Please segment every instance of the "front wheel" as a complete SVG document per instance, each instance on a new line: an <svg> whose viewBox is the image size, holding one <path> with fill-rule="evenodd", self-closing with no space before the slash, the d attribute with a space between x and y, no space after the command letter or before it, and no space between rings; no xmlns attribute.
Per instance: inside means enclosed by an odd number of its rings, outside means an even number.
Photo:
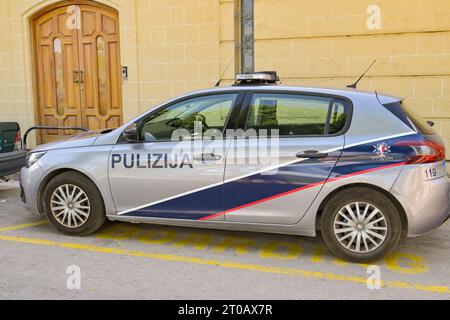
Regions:
<svg viewBox="0 0 450 320"><path fill-rule="evenodd" d="M356 262L370 262L378 260L394 250L400 240L401 234L401 223L400 214L392 201L380 191L365 187L353 187L338 193L325 205L321 220L321 229L323 240L332 253L344 259Z"/></svg>
<svg viewBox="0 0 450 320"><path fill-rule="evenodd" d="M59 231L65 234L83 236L94 232L102 226L106 219L104 205L101 194L95 185L85 176L76 172L70 171L58 175L51 180L47 185L44 191L43 200L44 210L47 220Z"/></svg>

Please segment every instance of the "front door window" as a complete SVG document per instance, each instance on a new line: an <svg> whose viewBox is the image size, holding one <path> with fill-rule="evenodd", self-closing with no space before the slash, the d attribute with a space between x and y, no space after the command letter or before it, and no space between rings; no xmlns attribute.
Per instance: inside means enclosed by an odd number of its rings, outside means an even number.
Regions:
<svg viewBox="0 0 450 320"><path fill-rule="evenodd" d="M174 138L173 134L177 130L182 133L184 131L187 137L193 138L197 135L203 134L209 131L223 132L224 127L229 115L231 108L235 101L237 94L221 94L194 98L180 102L154 112L143 121L140 139L144 141L169 141Z"/></svg>

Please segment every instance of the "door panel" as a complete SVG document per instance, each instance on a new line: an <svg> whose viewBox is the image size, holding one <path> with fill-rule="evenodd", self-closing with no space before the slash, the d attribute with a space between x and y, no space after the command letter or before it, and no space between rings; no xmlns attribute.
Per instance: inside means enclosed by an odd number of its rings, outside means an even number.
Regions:
<svg viewBox="0 0 450 320"><path fill-rule="evenodd" d="M78 126L82 125L80 102L80 88L78 83L75 84L73 71L79 69L78 58L78 40L77 31L68 29L64 22L68 16L65 8L58 8L42 16L35 21L37 79L39 118L39 124L55 126ZM54 130L42 131L42 141L47 142L57 139L62 132ZM65 132L72 135L75 132Z"/></svg>
<svg viewBox="0 0 450 320"><path fill-rule="evenodd" d="M83 5L80 6L82 23L80 33L80 67L83 72L82 77L83 84L81 94L81 107L85 124L89 128L94 130L119 125L122 121L121 103L119 51L118 18L117 13L100 8Z"/></svg>
<svg viewBox="0 0 450 320"><path fill-rule="evenodd" d="M122 122L122 118L119 37L118 17L117 12L103 7L90 5L78 5L80 12L80 29L68 29L67 24L69 16L67 12L68 4L60 7L55 8L35 19L34 24L36 59L37 111L37 121L39 125L60 126L83 126L92 130L119 126ZM37 142L48 142L76 132L51 130L41 132Z"/></svg>
<svg viewBox="0 0 450 320"><path fill-rule="evenodd" d="M226 165L224 190L225 214L227 221L257 223L280 224L294 224L299 221L320 191L324 182L330 174L342 150L335 150L342 148L344 144L344 136L317 138L281 138L279 144L279 158L263 160L269 165L255 164L243 164L247 156L244 151L236 152L234 156L229 152ZM321 159L308 160L296 158L296 154L307 150L328 151L328 157ZM249 143L257 145L259 141L255 139L246 142L237 140L235 148L237 151L247 149Z"/></svg>
<svg viewBox="0 0 450 320"><path fill-rule="evenodd" d="M186 142L185 150L179 157L171 158L174 154L174 149L178 142L148 142L150 143L127 144L116 145L112 151L110 159L110 183L113 197L119 214L123 215L154 218L187 219L197 220L209 215L222 211L222 191L219 186L222 186L224 166L223 159L224 153L216 152L222 158L217 161L209 161L205 162L194 160L197 153L191 152L190 142ZM220 219L224 219L223 215Z"/></svg>
<svg viewBox="0 0 450 320"><path fill-rule="evenodd" d="M207 219L224 220L223 209L223 180L225 164L225 154L229 141L223 138L224 129L231 120L232 110L241 103L244 94L230 93L218 93L207 95L190 97L158 109L147 115L137 123L140 143L119 143L111 150L109 175L111 191L119 215L155 218L202 220Z"/></svg>

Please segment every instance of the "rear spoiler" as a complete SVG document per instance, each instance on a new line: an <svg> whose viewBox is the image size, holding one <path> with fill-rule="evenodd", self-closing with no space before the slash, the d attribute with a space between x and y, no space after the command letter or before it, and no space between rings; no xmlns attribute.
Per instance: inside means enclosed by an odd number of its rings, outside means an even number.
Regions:
<svg viewBox="0 0 450 320"><path fill-rule="evenodd" d="M384 105L393 103L400 102L404 100L404 98L395 96L380 94L376 91L375 90L375 94L380 104Z"/></svg>

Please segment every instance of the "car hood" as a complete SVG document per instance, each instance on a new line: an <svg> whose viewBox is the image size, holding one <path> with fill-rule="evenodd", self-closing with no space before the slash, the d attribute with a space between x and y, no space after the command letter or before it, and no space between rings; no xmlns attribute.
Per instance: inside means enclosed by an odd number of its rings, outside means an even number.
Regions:
<svg viewBox="0 0 450 320"><path fill-rule="evenodd" d="M40 145L32 149L32 152L53 150L56 149L70 148L79 147L91 146L96 140L99 135L101 135L104 130L97 130L95 131L90 131L66 137L66 138L52 142Z"/></svg>

